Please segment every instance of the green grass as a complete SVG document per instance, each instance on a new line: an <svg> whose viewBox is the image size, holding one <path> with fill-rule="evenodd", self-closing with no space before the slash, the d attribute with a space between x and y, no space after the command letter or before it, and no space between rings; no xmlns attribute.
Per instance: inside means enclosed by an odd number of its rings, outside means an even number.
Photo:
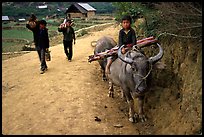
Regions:
<svg viewBox="0 0 204 137"><path fill-rule="evenodd" d="M48 25L48 27L47 25L48 31L58 31L58 26Z"/></svg>
<svg viewBox="0 0 204 137"><path fill-rule="evenodd" d="M17 23L15 22L2 22L2 27L10 27L15 25Z"/></svg>
<svg viewBox="0 0 204 137"><path fill-rule="evenodd" d="M25 26L25 23L11 22L5 24L3 23L2 22L2 27L10 27L14 26L15 27L9 30L2 29L2 39L6 38L13 39L18 39L18 38L22 39L26 39L30 41L33 41L33 35L32 31L28 30ZM8 52L21 51L24 45L24 43L17 42L3 41L2 42L2 52ZM75 31L82 28L87 27L94 25L104 23L109 21L92 20L86 21L79 19L74 21L75 25L73 27ZM58 31L59 24L58 22L53 20L49 20L47 25L49 36L49 37L57 35L54 31ZM81 33L80 36L87 34L85 31Z"/></svg>
<svg viewBox="0 0 204 137"><path fill-rule="evenodd" d="M17 38L26 39L30 41L33 40L33 35L32 31L26 30L22 30L12 29L10 30L2 30L2 38Z"/></svg>
<svg viewBox="0 0 204 137"><path fill-rule="evenodd" d="M19 45L19 43L13 42L2 42L2 52L10 52L21 51L23 46L25 45Z"/></svg>

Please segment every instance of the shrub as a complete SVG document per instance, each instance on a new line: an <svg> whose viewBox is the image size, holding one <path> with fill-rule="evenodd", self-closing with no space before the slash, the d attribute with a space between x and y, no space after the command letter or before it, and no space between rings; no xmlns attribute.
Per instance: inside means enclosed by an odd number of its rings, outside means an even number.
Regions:
<svg viewBox="0 0 204 137"><path fill-rule="evenodd" d="M138 2L114 2L113 4L116 8L115 16L115 20L119 22L121 21L122 16L126 15L130 15L132 17L133 21L134 22L138 17L138 13L140 13L146 19L147 23L147 27L146 36L156 35L154 34L157 32L155 32L158 27L159 21L160 21L158 9L157 11L154 6L151 5L153 4Z"/></svg>
<svg viewBox="0 0 204 137"><path fill-rule="evenodd" d="M88 34L88 31L83 29L83 31L82 29L80 33L79 31L79 34L76 36L80 37L85 35Z"/></svg>

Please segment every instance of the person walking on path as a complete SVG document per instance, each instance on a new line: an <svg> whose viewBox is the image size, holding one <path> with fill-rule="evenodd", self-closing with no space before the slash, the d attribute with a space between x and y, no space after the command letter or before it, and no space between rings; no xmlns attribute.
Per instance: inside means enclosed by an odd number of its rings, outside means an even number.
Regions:
<svg viewBox="0 0 204 137"><path fill-rule="evenodd" d="M49 44L48 29L46 27L47 22L44 20L42 20L38 22L35 27L32 27L28 24L26 24L26 27L31 30L34 34L34 40L37 52L39 56L40 62L41 63L40 74L43 74L48 69L45 58L45 52L49 51Z"/></svg>
<svg viewBox="0 0 204 137"><path fill-rule="evenodd" d="M70 19L69 19L67 20L66 20L65 24L61 24L58 29L58 31L63 33L64 36L63 41L64 47L64 51L68 59L68 61L70 61L71 62L73 54L73 40L75 45L76 38L75 40L75 34L74 30L71 26L71 22L72 23Z"/></svg>

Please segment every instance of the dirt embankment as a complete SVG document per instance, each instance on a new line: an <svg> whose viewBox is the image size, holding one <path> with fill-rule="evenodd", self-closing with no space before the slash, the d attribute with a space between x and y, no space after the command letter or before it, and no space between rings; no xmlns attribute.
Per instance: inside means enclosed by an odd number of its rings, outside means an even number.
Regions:
<svg viewBox="0 0 204 137"><path fill-rule="evenodd" d="M181 39L170 36L165 37L160 39L162 46L164 50L164 55L162 61L167 65L165 70L154 70L152 76L152 90L147 94L146 99L146 110L148 111L149 115L154 116L154 121L157 125L158 130L154 133L159 134L200 134L202 131L202 118L201 120L202 112L202 45L197 41L191 41L187 39ZM151 52L155 51L153 48Z"/></svg>
<svg viewBox="0 0 204 137"><path fill-rule="evenodd" d="M157 83L158 86L164 87L164 90L160 93L164 94L159 98L163 98L163 102L159 105L166 107L167 111L163 113L166 119L167 119L166 123L167 127L163 126L160 130L161 133L170 132L177 134L197 134L201 132L202 127L201 123L202 123L201 115L202 117L202 46L201 42L189 40L187 39L175 38L171 36L164 37L166 38L161 39L162 41L165 53L163 60L167 65L167 69L160 73L158 73L156 77L158 78ZM170 90L165 91L166 88ZM160 113L160 111L157 112Z"/></svg>
<svg viewBox="0 0 204 137"><path fill-rule="evenodd" d="M148 117L148 121L144 123L137 123L133 124L128 121L127 114L127 103L120 99L120 95L118 90L115 91L115 98L110 98L107 96L108 92L108 83L102 81L102 76L100 72L100 68L97 62L92 62L90 65L87 60L89 55L93 54L93 47L91 47L91 42L100 38L105 35L117 39L119 28L112 26L97 32L93 32L86 36L79 38L74 46L74 56L72 62L68 62L64 53L62 44L49 48L51 49L52 61L48 62L49 71L42 75L39 74L39 60L36 51L24 55L6 60L2 62L2 128L3 134L136 134L197 134L201 129L201 116L202 90L201 77L202 67L201 69L202 55L201 46L195 45L191 42L175 41L168 37L162 39L161 44L164 49L164 56L162 60L167 66L165 70L152 70L152 81L150 90L145 98L144 110ZM147 49L156 54L156 49ZM101 121L95 121L95 117L101 118Z"/></svg>

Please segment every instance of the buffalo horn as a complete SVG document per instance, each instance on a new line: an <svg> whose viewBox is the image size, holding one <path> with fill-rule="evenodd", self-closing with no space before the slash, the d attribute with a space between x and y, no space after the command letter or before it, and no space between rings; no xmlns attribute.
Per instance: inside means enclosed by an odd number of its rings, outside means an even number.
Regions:
<svg viewBox="0 0 204 137"><path fill-rule="evenodd" d="M148 61L152 64L156 63L158 61L162 58L164 53L162 47L161 48L160 44L157 43L157 45L159 48L159 53L158 54L154 56L149 58Z"/></svg>
<svg viewBox="0 0 204 137"><path fill-rule="evenodd" d="M133 63L133 60L132 59L125 56L124 58L122 54L121 55L121 50L124 46L123 44L118 50L118 56L122 61L126 63L131 64Z"/></svg>

